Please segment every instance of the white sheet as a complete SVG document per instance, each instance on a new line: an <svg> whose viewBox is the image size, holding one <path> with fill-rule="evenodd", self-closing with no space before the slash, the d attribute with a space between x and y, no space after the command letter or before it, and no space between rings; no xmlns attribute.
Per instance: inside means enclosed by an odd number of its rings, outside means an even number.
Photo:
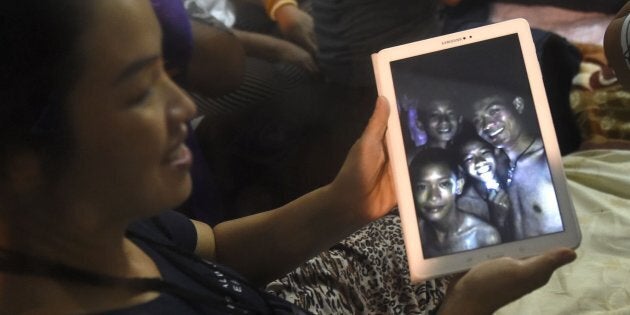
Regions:
<svg viewBox="0 0 630 315"><path fill-rule="evenodd" d="M496 314L517 314L522 315L533 314L630 314L630 151L613 150L582 151L568 156L563 159L571 194L577 213L583 236L582 243L577 251L578 257L575 262L558 270L552 277L546 286L499 310Z"/></svg>

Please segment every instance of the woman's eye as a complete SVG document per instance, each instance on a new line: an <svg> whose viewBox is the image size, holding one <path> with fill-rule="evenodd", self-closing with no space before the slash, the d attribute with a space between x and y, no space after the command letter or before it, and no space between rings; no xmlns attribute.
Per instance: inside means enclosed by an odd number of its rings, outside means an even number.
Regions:
<svg viewBox="0 0 630 315"><path fill-rule="evenodd" d="M130 105L142 105L153 95L154 91L160 83L160 82L166 75L161 65L160 67L155 67L149 72L140 77L134 84L136 93L134 93L135 97L132 97L129 102Z"/></svg>
<svg viewBox="0 0 630 315"><path fill-rule="evenodd" d="M130 106L131 105L140 105L146 102L152 94L153 90L153 88L149 88L147 89L146 89L141 93L135 97L134 97L128 102Z"/></svg>

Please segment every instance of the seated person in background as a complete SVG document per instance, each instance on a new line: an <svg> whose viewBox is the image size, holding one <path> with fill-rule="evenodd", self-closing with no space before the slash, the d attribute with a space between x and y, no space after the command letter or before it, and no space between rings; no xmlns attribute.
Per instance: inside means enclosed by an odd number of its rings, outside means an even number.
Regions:
<svg viewBox="0 0 630 315"><path fill-rule="evenodd" d="M515 239L521 239L561 231L562 223L552 181L541 137L528 129L520 120L525 110L525 100L519 96L514 97L502 92L490 92L487 96L481 97L473 103L474 116L473 121L477 132L482 138L507 155L509 162L506 178L507 188L514 215Z"/></svg>
<svg viewBox="0 0 630 315"><path fill-rule="evenodd" d="M335 181L275 210L210 227L167 210L183 202L191 191L190 173L191 153L184 143L188 130L185 123L195 115L194 104L164 71L159 24L148 0L42 0L34 2L11 2L0 11L0 42L5 58L0 59L0 206L0 311L9 314L179 314L274 313L305 314L302 310L257 288L329 247L360 227L388 212L395 204L383 143L388 111L387 102L381 98L361 139L355 144ZM526 260L500 259L482 264L454 282L440 311L444 314L488 313L544 284L554 270L576 258L573 250L560 249ZM248 278L251 283L223 265L229 266Z"/></svg>
<svg viewBox="0 0 630 315"><path fill-rule="evenodd" d="M514 239L514 232L511 203L507 194L504 176L500 176L501 171L505 169L501 164L501 159L496 158L494 147L478 136L473 130L461 132L457 138L453 147L458 154L462 166L469 179L467 188L458 200L458 206L463 210L477 215L489 222L499 230L503 243Z"/></svg>
<svg viewBox="0 0 630 315"><path fill-rule="evenodd" d="M245 67L245 52L241 44L234 35L220 28L214 27L196 20L190 20L183 5L181 0L151 0L152 6L162 30L165 67L168 73L178 84L183 85L191 91L210 97L215 97L235 90L242 83Z"/></svg>
<svg viewBox="0 0 630 315"><path fill-rule="evenodd" d="M460 0L393 0L389 1L373 0L312 0L312 14L318 49L316 59L322 74L331 82L349 89L363 87L374 88L375 84L370 55L384 48L394 46L488 24L492 1ZM533 30L538 57L540 61L546 89L551 105L552 116L562 155L567 154L577 149L580 144L580 134L577 124L573 118L569 100L569 92L572 80L579 68L580 54L576 48L558 35L540 30ZM312 25L300 22L300 17L307 15L295 6L284 5L291 13L283 17L283 23L290 25ZM312 34L310 30L299 34Z"/></svg>
<svg viewBox="0 0 630 315"><path fill-rule="evenodd" d="M422 1L408 0L394 0L390 1L370 0L312 0L312 13L315 24L315 31L318 49L317 59L324 74L330 81L351 86L370 86L374 84L373 71L371 65L370 54L387 47L427 38L441 34L443 22L440 12L443 5L456 5L461 0L426 0Z"/></svg>
<svg viewBox="0 0 630 315"><path fill-rule="evenodd" d="M433 257L501 243L501 238L498 232L494 227L475 216L459 210L457 206L457 198L462 192L465 181L455 157L452 151L436 148L429 148L422 151L415 157L410 166L410 174L416 210L418 216L424 256Z"/></svg>
<svg viewBox="0 0 630 315"><path fill-rule="evenodd" d="M239 29L234 25L235 19L240 19L241 17L235 15L233 6L229 0L174 0L177 1L183 1L190 16L194 18L219 27L229 28L241 42L248 56L254 57L273 62L287 62L299 66L310 73L314 73L318 71L314 58L311 52L292 42L267 34Z"/></svg>

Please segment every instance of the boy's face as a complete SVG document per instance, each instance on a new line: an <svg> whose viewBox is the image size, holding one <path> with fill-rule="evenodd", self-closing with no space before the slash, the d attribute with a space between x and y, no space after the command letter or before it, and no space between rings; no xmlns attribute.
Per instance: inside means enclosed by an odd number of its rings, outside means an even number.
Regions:
<svg viewBox="0 0 630 315"><path fill-rule="evenodd" d="M432 102L430 107L427 119L427 132L432 139L439 141L449 141L453 139L458 129L460 116L455 112L449 101L442 100Z"/></svg>
<svg viewBox="0 0 630 315"><path fill-rule="evenodd" d="M473 140L464 144L461 149L463 165L467 174L474 178L485 182L488 179L494 178L496 167L496 161L493 150L488 144L478 140Z"/></svg>
<svg viewBox="0 0 630 315"><path fill-rule="evenodd" d="M414 184L414 199L417 213L424 219L430 222L434 222L443 221L449 214L455 210L456 200L456 196L461 192L456 174L444 163L431 163L425 165L419 169L419 173Z"/></svg>
<svg viewBox="0 0 630 315"><path fill-rule="evenodd" d="M521 132L521 126L518 119L508 105L506 105L503 99L499 97L488 97L476 103L475 104L475 114L473 122L478 133L481 137L489 143L498 148L502 148L507 147L515 142L518 138Z"/></svg>

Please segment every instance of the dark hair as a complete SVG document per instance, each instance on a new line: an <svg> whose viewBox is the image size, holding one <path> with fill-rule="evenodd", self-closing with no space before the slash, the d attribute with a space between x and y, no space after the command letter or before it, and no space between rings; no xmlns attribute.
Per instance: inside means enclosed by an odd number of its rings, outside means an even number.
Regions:
<svg viewBox="0 0 630 315"><path fill-rule="evenodd" d="M465 154L463 153L464 146L471 142L478 142L482 143L490 148L494 150L494 146L486 141L477 133L476 129L470 122L466 121L466 123L462 124L460 131L456 136L453 141L453 145L452 146L455 153L460 164Z"/></svg>
<svg viewBox="0 0 630 315"><path fill-rule="evenodd" d="M42 0L38 1L10 1L4 4L0 13L0 45L2 54L0 64L0 170L4 170L7 158L16 150L28 149L38 153L43 159L45 170L57 169L58 163L70 154L71 141L64 106L71 88L76 82L82 66L81 54L78 50L79 40L90 14L89 5L93 1L75 0Z"/></svg>
<svg viewBox="0 0 630 315"><path fill-rule="evenodd" d="M417 180L421 169L429 164L440 164L445 165L459 178L463 177L460 169L456 153L449 149L430 147L427 148L423 149L416 154L410 164L409 169L411 182L413 183Z"/></svg>
<svg viewBox="0 0 630 315"><path fill-rule="evenodd" d="M537 122L536 112L534 106L533 100L530 95L523 96L500 90L498 90L481 97L475 98L470 109L472 109L471 117L475 116L478 109L481 104L487 105L493 101L498 101L503 107L514 115L520 123L521 128L525 131L533 135L540 135L540 131L538 123L531 123L533 122ZM514 101L518 98L522 101L524 106L522 112L517 112Z"/></svg>

